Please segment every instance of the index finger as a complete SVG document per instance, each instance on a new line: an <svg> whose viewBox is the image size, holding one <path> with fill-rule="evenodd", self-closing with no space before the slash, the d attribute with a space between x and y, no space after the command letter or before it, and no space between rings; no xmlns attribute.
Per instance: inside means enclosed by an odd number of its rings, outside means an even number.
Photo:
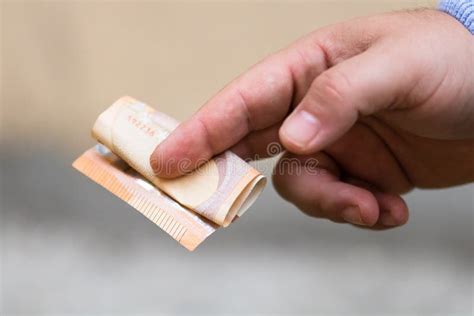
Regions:
<svg viewBox="0 0 474 316"><path fill-rule="evenodd" d="M315 75L314 72L324 64L324 55L306 51L304 56L300 47L301 54L292 49L279 52L267 58L233 81L207 102L193 117L176 128L165 141L158 145L150 159L150 163L157 175L164 177L175 177L197 168L199 164L224 151L237 143L251 132L267 128L284 119L288 113L297 91L309 86ZM178 161L185 159L191 162L186 170L177 168ZM310 58L314 61L316 65L308 65Z"/></svg>
<svg viewBox="0 0 474 316"><path fill-rule="evenodd" d="M250 133L267 128L283 120L290 110L293 104L297 104L305 94L315 77L332 65L335 59L346 58L358 52L360 46L358 37L353 35L348 38L341 36L347 28L342 24L317 31L304 37L287 48L267 58L233 81L205 104L193 117L174 130L167 139L157 146L150 159L151 166L158 176L167 178L178 176L191 171L212 157L230 148ZM360 26L357 30L365 28L364 22L350 23L351 30L356 29L355 24ZM187 164L178 164L186 158ZM328 52L327 46L331 47L332 54Z"/></svg>

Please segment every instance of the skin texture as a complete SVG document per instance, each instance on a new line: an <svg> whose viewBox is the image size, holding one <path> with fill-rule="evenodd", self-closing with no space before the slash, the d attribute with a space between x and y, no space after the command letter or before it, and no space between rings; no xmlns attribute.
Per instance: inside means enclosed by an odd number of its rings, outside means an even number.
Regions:
<svg viewBox="0 0 474 316"><path fill-rule="evenodd" d="M300 162L297 173L281 164L274 170L273 182L280 195L309 215L374 229L385 229L402 225L408 221L408 208L400 195L414 188L442 188L474 181L474 37L457 21L446 14L431 9L386 14L354 20L317 30L265 59L237 78L206 103L191 119L183 123L157 148L149 160L159 176L170 178L188 172L202 161L228 149L247 159L267 157L267 145L277 141L287 150L282 159L289 158ZM178 169L176 165L164 165L172 159L176 161L185 158L194 162L188 170ZM319 161L317 172L307 169L308 157Z"/></svg>

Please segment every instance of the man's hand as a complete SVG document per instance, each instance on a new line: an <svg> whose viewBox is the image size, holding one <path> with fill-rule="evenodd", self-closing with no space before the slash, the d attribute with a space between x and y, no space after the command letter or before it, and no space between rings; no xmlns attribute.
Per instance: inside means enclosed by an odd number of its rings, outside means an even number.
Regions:
<svg viewBox="0 0 474 316"><path fill-rule="evenodd" d="M283 50L267 58L236 79L205 104L192 118L178 127L155 151L151 158L152 167L161 177L175 177L189 171L214 155L229 149L244 158L267 157L267 144L278 141L289 151L281 159L294 158L301 162L299 173L284 167L280 161L273 178L278 193L309 215L380 229L402 225L408 220L408 210L400 195L414 187L435 188L455 185L474 181L474 37L458 22L446 14L430 10L387 14L355 20L317 30ZM319 172L308 171L304 162L309 158L317 158ZM185 158L193 162L188 169L178 168L178 161ZM163 168L171 159L177 164Z"/></svg>

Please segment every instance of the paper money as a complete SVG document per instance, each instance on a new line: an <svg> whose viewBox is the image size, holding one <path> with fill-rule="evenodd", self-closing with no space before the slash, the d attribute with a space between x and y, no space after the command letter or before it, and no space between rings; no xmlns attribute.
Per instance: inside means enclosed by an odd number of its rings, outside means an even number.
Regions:
<svg viewBox="0 0 474 316"><path fill-rule="evenodd" d="M226 227L235 219L243 214L255 200L261 192L266 182L265 177L244 161L230 151L225 152L215 157L191 173L175 179L163 179L156 176L151 168L149 160L150 156L158 144L165 139L178 124L176 120L130 97L122 97L100 115L94 125L92 132L93 137L112 151L117 160L112 163L110 159L104 159L102 153L97 148L89 150L74 163L76 168L126 201L131 203L106 186L106 179L102 177L93 176L91 172L86 172L80 161L89 161L91 165L100 166L101 172L105 170L115 178L120 178L134 193L137 188L136 181L140 180L144 183L151 183L155 190L153 194L167 196L168 202L161 199L162 209L171 208L170 200L191 214L198 215L198 219L205 223L213 223L205 229L209 232L220 226ZM125 162L136 174L133 179L123 175L125 171L117 167L119 161ZM198 236L196 245L207 237L205 233ZM148 193L147 202L151 199ZM203 220L201 216L210 221Z"/></svg>
<svg viewBox="0 0 474 316"><path fill-rule="evenodd" d="M163 192L151 184L124 161L102 145L98 144L87 151L74 161L73 166L82 173L133 207L158 226L187 249L192 251L210 235L217 230L219 226L176 202Z"/></svg>

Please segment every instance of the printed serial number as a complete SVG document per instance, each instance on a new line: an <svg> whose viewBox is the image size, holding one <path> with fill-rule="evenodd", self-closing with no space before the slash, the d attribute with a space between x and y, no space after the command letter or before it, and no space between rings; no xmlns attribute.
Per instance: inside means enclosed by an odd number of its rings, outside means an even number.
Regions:
<svg viewBox="0 0 474 316"><path fill-rule="evenodd" d="M143 122L136 118L131 115L128 116L128 121L134 126L138 129L142 131L149 136L155 136L155 129L151 126Z"/></svg>

